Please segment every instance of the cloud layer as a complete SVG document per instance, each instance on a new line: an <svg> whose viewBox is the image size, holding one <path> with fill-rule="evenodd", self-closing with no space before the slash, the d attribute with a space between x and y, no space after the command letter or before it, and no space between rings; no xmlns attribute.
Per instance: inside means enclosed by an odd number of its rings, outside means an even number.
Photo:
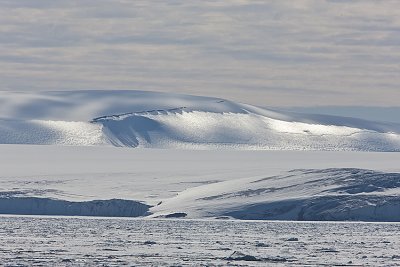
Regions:
<svg viewBox="0 0 400 267"><path fill-rule="evenodd" d="M398 106L400 95L400 17L398 13L400 6L398 1L356 0L352 1L330 0L266 1L172 1L82 0L58 1L2 0L0 6L0 90L35 91L40 90L113 89L135 89L217 96L265 106L354 105Z"/></svg>

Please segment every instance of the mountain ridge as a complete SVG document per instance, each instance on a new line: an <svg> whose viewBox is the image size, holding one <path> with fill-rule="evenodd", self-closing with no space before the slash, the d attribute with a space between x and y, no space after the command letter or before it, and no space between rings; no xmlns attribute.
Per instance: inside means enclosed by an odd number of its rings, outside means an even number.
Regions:
<svg viewBox="0 0 400 267"><path fill-rule="evenodd" d="M57 91L53 92L28 93L0 92L0 144L83 145L108 145L134 147L180 149L238 149L261 150L341 150L364 151L400 151L400 125L395 123L384 123L352 118L322 115L311 115L267 109L217 98L142 91Z"/></svg>

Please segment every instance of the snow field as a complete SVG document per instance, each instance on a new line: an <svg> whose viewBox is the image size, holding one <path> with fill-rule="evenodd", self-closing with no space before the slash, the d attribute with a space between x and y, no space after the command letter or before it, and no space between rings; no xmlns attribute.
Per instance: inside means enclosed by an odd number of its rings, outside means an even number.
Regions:
<svg viewBox="0 0 400 267"><path fill-rule="evenodd" d="M72 145L85 146L118 146L173 149L231 149L254 150L329 150L352 151L400 151L400 125L393 123L371 122L359 119L317 115L308 115L270 110L216 98L138 91L64 91L56 92L22 93L0 92L0 144Z"/></svg>

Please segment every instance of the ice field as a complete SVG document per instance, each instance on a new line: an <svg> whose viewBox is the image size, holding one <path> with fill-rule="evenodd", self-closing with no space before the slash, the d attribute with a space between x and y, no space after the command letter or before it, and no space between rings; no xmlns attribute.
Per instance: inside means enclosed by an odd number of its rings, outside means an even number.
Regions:
<svg viewBox="0 0 400 267"><path fill-rule="evenodd" d="M68 217L4 217L0 218L0 237L2 244L0 251L0 261L6 266L103 266L228 266L400 266L400 225L396 223L387 224L379 223L288 222L205 220L168 220L72 218Z"/></svg>

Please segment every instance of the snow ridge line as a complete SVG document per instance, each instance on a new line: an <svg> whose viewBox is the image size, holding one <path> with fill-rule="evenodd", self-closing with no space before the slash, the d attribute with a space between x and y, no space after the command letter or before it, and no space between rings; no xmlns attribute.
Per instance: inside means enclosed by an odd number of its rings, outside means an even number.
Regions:
<svg viewBox="0 0 400 267"><path fill-rule="evenodd" d="M159 109L140 111L130 112L118 114L107 115L98 117L91 120L90 123L95 123L101 121L117 119L122 119L127 116L134 115L141 115L156 112L177 112L182 111L185 109L187 109L187 107L176 107L178 108L164 109Z"/></svg>

